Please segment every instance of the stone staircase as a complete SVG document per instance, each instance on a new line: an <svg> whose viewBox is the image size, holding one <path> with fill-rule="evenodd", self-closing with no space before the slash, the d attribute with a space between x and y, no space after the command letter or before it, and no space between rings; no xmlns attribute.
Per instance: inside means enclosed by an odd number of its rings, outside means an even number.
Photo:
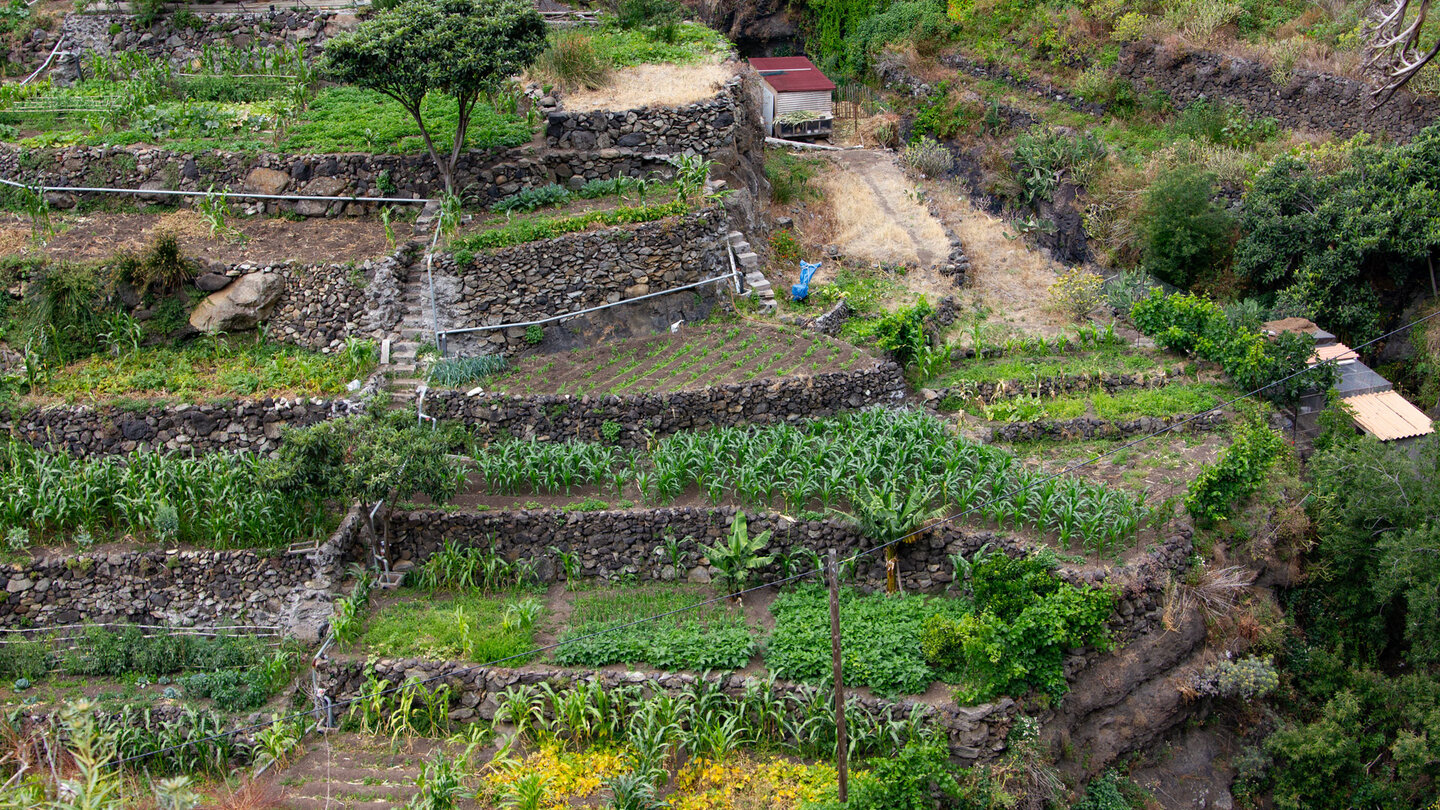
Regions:
<svg viewBox="0 0 1440 810"><path fill-rule="evenodd" d="M305 755L274 778L283 793L282 806L294 810L387 810L404 807L419 790L414 783L423 770L425 760L444 744L436 740L424 739L402 740L393 747L388 737L333 732L326 736L307 743ZM459 806L468 808L476 805L466 800Z"/></svg>
<svg viewBox="0 0 1440 810"><path fill-rule="evenodd" d="M761 312L770 313L776 311L777 305L771 284L760 269L759 256L754 252L742 233L738 231L731 231L727 237L729 244L735 255L741 271L744 273L747 295L753 293L759 302Z"/></svg>
<svg viewBox="0 0 1440 810"><path fill-rule="evenodd" d="M432 339L429 299L429 291L423 270L417 267L404 284L402 295L404 307L399 327L400 338L390 345L389 364L385 369L392 374L390 389L392 407L409 407L414 400L415 388L424 381L419 373L417 353L421 344Z"/></svg>

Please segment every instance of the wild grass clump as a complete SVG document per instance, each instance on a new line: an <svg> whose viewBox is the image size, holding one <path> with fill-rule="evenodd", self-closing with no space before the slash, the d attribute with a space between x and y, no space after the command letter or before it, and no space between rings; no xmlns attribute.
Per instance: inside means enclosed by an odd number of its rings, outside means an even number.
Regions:
<svg viewBox="0 0 1440 810"><path fill-rule="evenodd" d="M594 37L588 32L576 29L562 32L555 36L548 47L536 61L534 69L544 80L558 85L567 91L592 90L606 86L610 82L611 66Z"/></svg>
<svg viewBox="0 0 1440 810"><path fill-rule="evenodd" d="M475 661L493 661L524 653L533 648L535 624L540 615L535 600L517 600L471 594L458 594L449 598L425 597L416 601L400 602L384 607L372 620L361 640L367 653L387 657L421 657L440 660L457 658ZM522 662L515 660L506 663L516 667Z"/></svg>

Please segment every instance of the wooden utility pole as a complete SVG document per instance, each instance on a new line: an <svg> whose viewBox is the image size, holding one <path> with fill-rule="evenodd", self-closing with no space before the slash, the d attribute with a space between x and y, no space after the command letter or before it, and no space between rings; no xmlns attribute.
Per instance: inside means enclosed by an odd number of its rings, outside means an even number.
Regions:
<svg viewBox="0 0 1440 810"><path fill-rule="evenodd" d="M839 609L838 567L835 549L831 548L829 552L828 577L833 669L834 696L837 740L836 758L838 777L838 800L842 805L847 802L848 774L847 769L848 748L845 721L845 701L843 681Z"/></svg>

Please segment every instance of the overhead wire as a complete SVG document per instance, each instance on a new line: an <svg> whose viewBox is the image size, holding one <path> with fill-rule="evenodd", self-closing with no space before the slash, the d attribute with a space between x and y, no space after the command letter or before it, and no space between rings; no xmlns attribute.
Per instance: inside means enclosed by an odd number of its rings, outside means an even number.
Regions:
<svg viewBox="0 0 1440 810"><path fill-rule="evenodd" d="M825 568L817 568L775 580L730 594L714 597L675 609L533 648L527 651L456 669L422 679L410 679L366 696L371 698L497 666L515 660L524 659L565 646L674 616L724 601L731 601L759 591L784 585L823 572ZM1302 369L1157 430L1019 487L1015 491L1034 487L1100 461L1119 452L1175 430L1236 403L1255 396L1277 385L1311 372L1318 366L1308 366ZM314 715L314 709L274 719L269 723L254 724L115 760L109 764L121 765L235 735L268 727L274 722L282 722ZM857 552L839 561L839 565L849 563L965 517L1000 497L992 496L956 514L929 523L902 536ZM1440 315L1438 310L1353 348L1355 352ZM362 701L358 697L332 703L334 708L344 707Z"/></svg>

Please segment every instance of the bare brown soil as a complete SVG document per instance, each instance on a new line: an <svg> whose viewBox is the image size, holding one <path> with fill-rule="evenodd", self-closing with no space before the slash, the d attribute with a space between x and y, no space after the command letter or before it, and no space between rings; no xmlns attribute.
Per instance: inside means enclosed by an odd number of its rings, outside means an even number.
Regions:
<svg viewBox="0 0 1440 810"><path fill-rule="evenodd" d="M186 255L203 260L225 263L338 262L376 258L390 252L381 223L366 219L310 219L295 221L277 218L230 219L230 224L241 232L241 238L235 240L213 237L198 214L186 210L169 214L96 213L63 218L59 223L60 231L40 248L28 239L28 229L15 226L0 229L0 248L8 255L38 255L53 260L77 262L104 260L124 252L141 252L161 234L176 234Z"/></svg>
<svg viewBox="0 0 1440 810"><path fill-rule="evenodd" d="M876 358L844 342L800 329L744 323L719 323L684 327L678 332L591 347L561 354L531 356L519 361L511 371L494 379L486 388L509 393L541 394L625 394L664 393L732 384L811 376L833 371L863 368L876 362Z"/></svg>
<svg viewBox="0 0 1440 810"><path fill-rule="evenodd" d="M714 96L734 73L734 68L714 61L693 64L642 64L613 71L605 88L567 94L562 101L564 111L623 110L650 106L671 107L697 102Z"/></svg>

